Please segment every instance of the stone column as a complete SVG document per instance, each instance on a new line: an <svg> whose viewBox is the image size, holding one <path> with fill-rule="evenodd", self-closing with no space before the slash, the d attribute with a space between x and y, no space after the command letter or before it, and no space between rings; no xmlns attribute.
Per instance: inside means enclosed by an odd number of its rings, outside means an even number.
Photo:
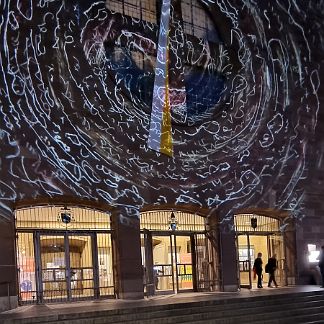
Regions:
<svg viewBox="0 0 324 324"><path fill-rule="evenodd" d="M221 261L222 283L222 290L226 292L233 292L238 290L238 269L236 253L235 234L234 232L225 232L220 229L220 237Z"/></svg>
<svg viewBox="0 0 324 324"><path fill-rule="evenodd" d="M141 259L140 225L140 219L136 216L127 216L127 210L119 210L112 213L112 236L114 252L114 264L115 286L115 290L118 298L125 299L139 299L144 298L143 285L143 271Z"/></svg>
<svg viewBox="0 0 324 324"><path fill-rule="evenodd" d="M211 260L209 261L208 268L210 272L210 280L211 278L210 286L211 291L218 291L222 289L221 287L220 258L219 232L218 219L217 214L210 214L206 220L206 224L207 236L211 245Z"/></svg>
<svg viewBox="0 0 324 324"><path fill-rule="evenodd" d="M14 308L18 306L17 287L17 269L16 262L15 239L15 228L13 218L10 220L5 219L0 216L0 244L1 248L0 259L0 312L3 311Z"/></svg>
<svg viewBox="0 0 324 324"><path fill-rule="evenodd" d="M207 223L207 234L213 246L214 252L214 260L216 263L213 268L216 271L214 277L218 279L216 280L214 290L221 290L227 292L233 292L237 291L239 287L238 274L237 254L235 240L235 233L233 229L233 220L219 221L222 219L221 215L213 213L208 216Z"/></svg>

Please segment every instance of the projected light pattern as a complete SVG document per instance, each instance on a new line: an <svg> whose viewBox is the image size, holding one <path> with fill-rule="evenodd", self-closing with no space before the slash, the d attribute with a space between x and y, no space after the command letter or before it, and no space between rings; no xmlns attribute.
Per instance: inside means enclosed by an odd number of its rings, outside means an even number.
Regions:
<svg viewBox="0 0 324 324"><path fill-rule="evenodd" d="M158 26L106 10L104 1L42 1L0 1L1 16L0 21L0 124L0 193L1 215L9 218L13 202L21 199L67 195L100 200L123 209L125 214L137 216L140 208L147 204L192 204L216 209L225 222L241 207L269 207L269 194L275 192L274 208L287 210L297 217L301 217L304 196L301 183L304 178L309 142L316 126L319 103L318 95L320 84L318 66L313 59L323 35L323 1L271 1L266 2L205 0L200 2L215 20L223 40L223 44L214 44L178 33L172 40L171 56L179 53L177 64L186 65L184 81L188 91L187 103L188 113L185 120L172 116L173 158L148 149L147 144L150 124L155 62L151 58L157 55ZM141 53L146 61L146 68L138 66L132 55L135 51Z"/></svg>
<svg viewBox="0 0 324 324"><path fill-rule="evenodd" d="M169 47L170 9L171 5L170 0L163 0L161 14L161 18L157 54L157 65L155 69L155 77L152 107L148 145L153 150L172 156L172 145L171 122L169 87Z"/></svg>

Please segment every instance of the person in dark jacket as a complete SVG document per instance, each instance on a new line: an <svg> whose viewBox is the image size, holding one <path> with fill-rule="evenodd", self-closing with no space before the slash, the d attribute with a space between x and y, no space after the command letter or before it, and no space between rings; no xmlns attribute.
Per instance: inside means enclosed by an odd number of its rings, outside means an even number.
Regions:
<svg viewBox="0 0 324 324"><path fill-rule="evenodd" d="M322 286L320 287L324 288L324 245L323 247L322 245L321 250L319 257L319 261L318 265L320 269L322 280Z"/></svg>
<svg viewBox="0 0 324 324"><path fill-rule="evenodd" d="M273 282L275 286L275 287L279 287L278 286L275 279L275 272L277 268L277 263L276 254L273 255L273 256L268 259L268 264L267 264L269 275L268 287L271 287L271 283Z"/></svg>
<svg viewBox="0 0 324 324"><path fill-rule="evenodd" d="M254 262L253 269L255 272L257 276L257 286L258 288L262 288L262 265L263 263L262 258L262 254L260 251L257 256L257 257Z"/></svg>

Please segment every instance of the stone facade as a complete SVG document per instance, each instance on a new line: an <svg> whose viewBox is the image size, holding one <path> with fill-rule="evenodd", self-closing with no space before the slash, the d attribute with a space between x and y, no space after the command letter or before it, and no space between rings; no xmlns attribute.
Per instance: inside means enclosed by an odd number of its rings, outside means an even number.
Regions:
<svg viewBox="0 0 324 324"><path fill-rule="evenodd" d="M185 9L178 0L172 0L170 14L169 77L172 136L172 157L149 149L147 144L150 127L152 102L159 92L153 88L159 35L159 20L148 23L107 9L104 1L23 1L14 3L6 0L1 2L2 20L0 27L0 117L0 213L4 221L13 225L13 211L19 203L47 198L75 199L103 203L119 209L125 224L133 224L142 209L150 205L191 206L207 210L210 215L217 215L222 237L228 248L222 264L229 269L235 260L233 215L243 210L265 211L297 225L297 264L300 272L309 266L303 257L307 243L324 244L323 197L323 113L320 104L324 100L321 79L323 64L323 1L273 3L265 1L251 2L229 1L197 1L197 6L212 21L217 37L198 37L183 31ZM13 258L14 241L3 238L1 242L8 245L9 258L1 259L0 272ZM229 288L235 284L235 269L224 280ZM186 89L186 109L182 110L184 103L182 89ZM8 236L14 237L13 229Z"/></svg>

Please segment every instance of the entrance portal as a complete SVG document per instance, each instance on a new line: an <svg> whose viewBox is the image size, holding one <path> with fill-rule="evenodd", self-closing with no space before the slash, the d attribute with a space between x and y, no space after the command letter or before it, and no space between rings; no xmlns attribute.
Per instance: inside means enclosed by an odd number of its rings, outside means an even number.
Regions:
<svg viewBox="0 0 324 324"><path fill-rule="evenodd" d="M21 303L61 301L67 301L98 298L102 296L114 296L112 250L109 215L99 211L77 207L65 208L58 206L44 206L27 208L16 210L17 238L17 259L19 278L19 299ZM69 222L61 221L69 218Z"/></svg>
<svg viewBox="0 0 324 324"><path fill-rule="evenodd" d="M141 214L141 226L143 230L141 235L142 249L142 261L144 272L144 277L145 291L147 295L177 293L188 291L209 291L215 289L217 279L215 268L215 250L206 234L204 218L198 215L178 212L175 220L175 212L165 211L155 211ZM171 226L175 221L177 226ZM170 219L170 212L173 217Z"/></svg>
<svg viewBox="0 0 324 324"><path fill-rule="evenodd" d="M166 235L156 235L152 232L152 238L153 246L152 250L153 258L153 280L155 293L162 292L164 293L169 292L179 292L185 290L193 290L193 257L191 248L193 236L173 235L172 234Z"/></svg>
<svg viewBox="0 0 324 324"><path fill-rule="evenodd" d="M279 220L273 218L250 214L240 214L235 216L235 221L237 240L238 263L239 267L239 280L241 288L255 288L257 284L256 280L253 276L253 265L258 253L262 253L263 267L263 280L266 284L268 280L268 275L264 270L269 258L276 254L277 262L277 268L275 273L277 284L281 286L287 285L285 253L284 244L284 239L282 234L279 230ZM257 226L252 227L254 221Z"/></svg>

